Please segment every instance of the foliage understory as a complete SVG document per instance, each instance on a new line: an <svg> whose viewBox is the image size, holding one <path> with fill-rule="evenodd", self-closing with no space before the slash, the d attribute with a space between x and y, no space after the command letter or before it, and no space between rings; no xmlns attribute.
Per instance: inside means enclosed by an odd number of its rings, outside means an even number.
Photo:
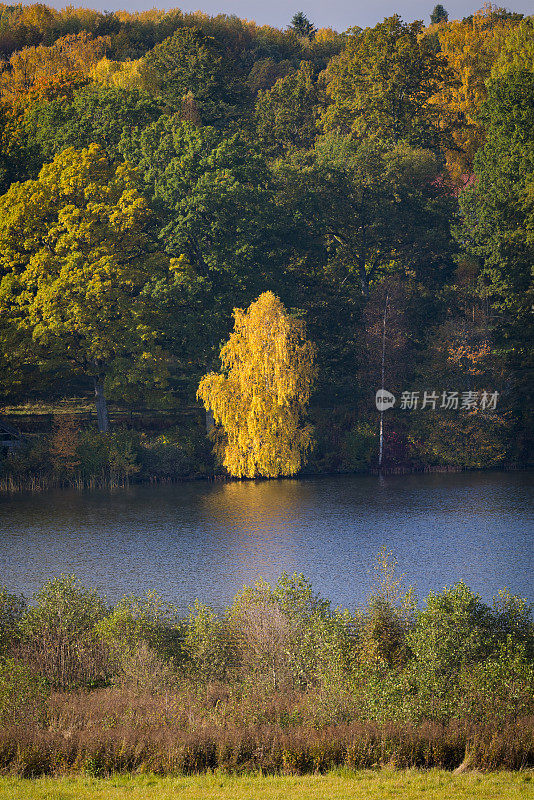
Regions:
<svg viewBox="0 0 534 800"><path fill-rule="evenodd" d="M160 483L207 478L220 480L231 478L212 453L212 443L206 435L204 414L195 408L181 414L152 411L130 413L123 410L113 410L110 416L113 424L109 435L99 434L91 414L83 404L74 400L51 405L39 404L23 407L6 408L6 419L26 437L21 445L10 453L0 454L0 492L38 491L56 488L112 488L137 483ZM354 407L347 405L332 409L312 408L308 415L313 427L313 447L306 464L299 474L312 475L375 471L377 463L378 428L376 418L360 419ZM443 472L490 468L511 469L529 467L525 460L504 460L504 451L489 455L477 438L471 453L455 449L453 442L439 459L421 451L409 438L409 431L404 430L401 436L389 429L386 419L383 472L392 474L412 472Z"/></svg>
<svg viewBox="0 0 534 800"><path fill-rule="evenodd" d="M26 777L84 772L100 778L119 771L188 774L213 770L303 774L334 769L405 768L525 769L534 767L534 628L529 604L503 590L489 606L461 583L429 596L420 606L395 574L395 559L382 549L375 565L375 581L366 606L353 612L336 608L315 594L305 577L282 575L275 587L261 580L238 593L229 607L219 612L196 601L186 617L153 591L140 597L126 596L110 608L97 592L83 587L70 575L50 580L36 593L30 606L4 589L0 593L0 771Z"/></svg>

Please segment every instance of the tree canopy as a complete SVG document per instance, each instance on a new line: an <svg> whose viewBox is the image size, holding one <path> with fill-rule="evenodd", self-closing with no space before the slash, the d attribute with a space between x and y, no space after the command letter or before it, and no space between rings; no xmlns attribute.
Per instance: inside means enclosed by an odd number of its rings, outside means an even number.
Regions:
<svg viewBox="0 0 534 800"><path fill-rule="evenodd" d="M139 192L136 172L126 163L112 163L99 146L94 144L84 150L66 149L41 170L37 179L13 185L0 200L0 308L2 314L45 369L49 361L63 363L93 379L98 397L102 396L104 378L113 376L116 381L127 381L132 369L154 373L155 379L161 378L163 363L154 328L150 324L147 285L169 271L169 260L149 239L148 229L150 212L145 200Z"/></svg>

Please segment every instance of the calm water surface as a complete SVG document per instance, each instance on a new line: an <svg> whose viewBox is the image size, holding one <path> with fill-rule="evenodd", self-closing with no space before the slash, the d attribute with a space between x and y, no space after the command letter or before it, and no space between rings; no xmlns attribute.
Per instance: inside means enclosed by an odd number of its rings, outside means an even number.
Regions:
<svg viewBox="0 0 534 800"><path fill-rule="evenodd" d="M363 601L369 588L371 563L382 544L393 551L408 582L416 586L420 596L461 579L488 600L502 586L534 601L534 513L532 487L533 472L398 476L389 478L347 476L253 483L188 483L169 486L138 486L123 490L86 492L60 491L34 495L0 496L0 583L29 597L48 577L72 571L86 584L101 589L110 601L152 588L184 608L196 597L216 605L229 602L237 590L260 576L274 582L282 570L305 573L320 594L349 608Z"/></svg>

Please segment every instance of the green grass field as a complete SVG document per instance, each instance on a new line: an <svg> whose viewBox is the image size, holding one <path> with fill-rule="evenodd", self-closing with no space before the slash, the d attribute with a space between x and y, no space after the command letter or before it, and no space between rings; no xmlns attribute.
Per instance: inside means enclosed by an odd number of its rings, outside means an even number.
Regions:
<svg viewBox="0 0 534 800"><path fill-rule="evenodd" d="M423 772L414 770L402 771L383 771L335 772L323 775L289 776L237 776L214 774L185 777L169 777L120 775L103 780L89 777L24 779L0 777L0 800L159 800L421 800L514 800L518 798L534 798L534 775L533 771L519 772L497 772L486 774L472 772L459 775L437 770Z"/></svg>

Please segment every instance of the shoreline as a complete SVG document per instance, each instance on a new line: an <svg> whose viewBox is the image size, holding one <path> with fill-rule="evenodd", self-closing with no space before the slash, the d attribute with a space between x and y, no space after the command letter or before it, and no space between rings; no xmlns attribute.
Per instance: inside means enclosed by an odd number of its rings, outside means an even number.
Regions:
<svg viewBox="0 0 534 800"><path fill-rule="evenodd" d="M14 480L12 475L0 480L0 497L7 495L32 494L57 490L73 490L81 491L124 489L133 486L145 486L168 485L201 481L230 483L239 482L258 482L284 480L295 480L352 475L358 475L372 477L387 477L417 475L475 473L504 472L524 472L534 469L534 464L506 463L485 468L469 468L452 465L432 465L387 467L380 470L376 467L372 467L367 470L347 471L349 470L315 472L305 471L293 476L245 478L239 479L226 474L196 475L158 478L154 477L138 479L128 477L112 478L104 477L100 478L64 480L51 478L47 476L33 476L20 481Z"/></svg>

